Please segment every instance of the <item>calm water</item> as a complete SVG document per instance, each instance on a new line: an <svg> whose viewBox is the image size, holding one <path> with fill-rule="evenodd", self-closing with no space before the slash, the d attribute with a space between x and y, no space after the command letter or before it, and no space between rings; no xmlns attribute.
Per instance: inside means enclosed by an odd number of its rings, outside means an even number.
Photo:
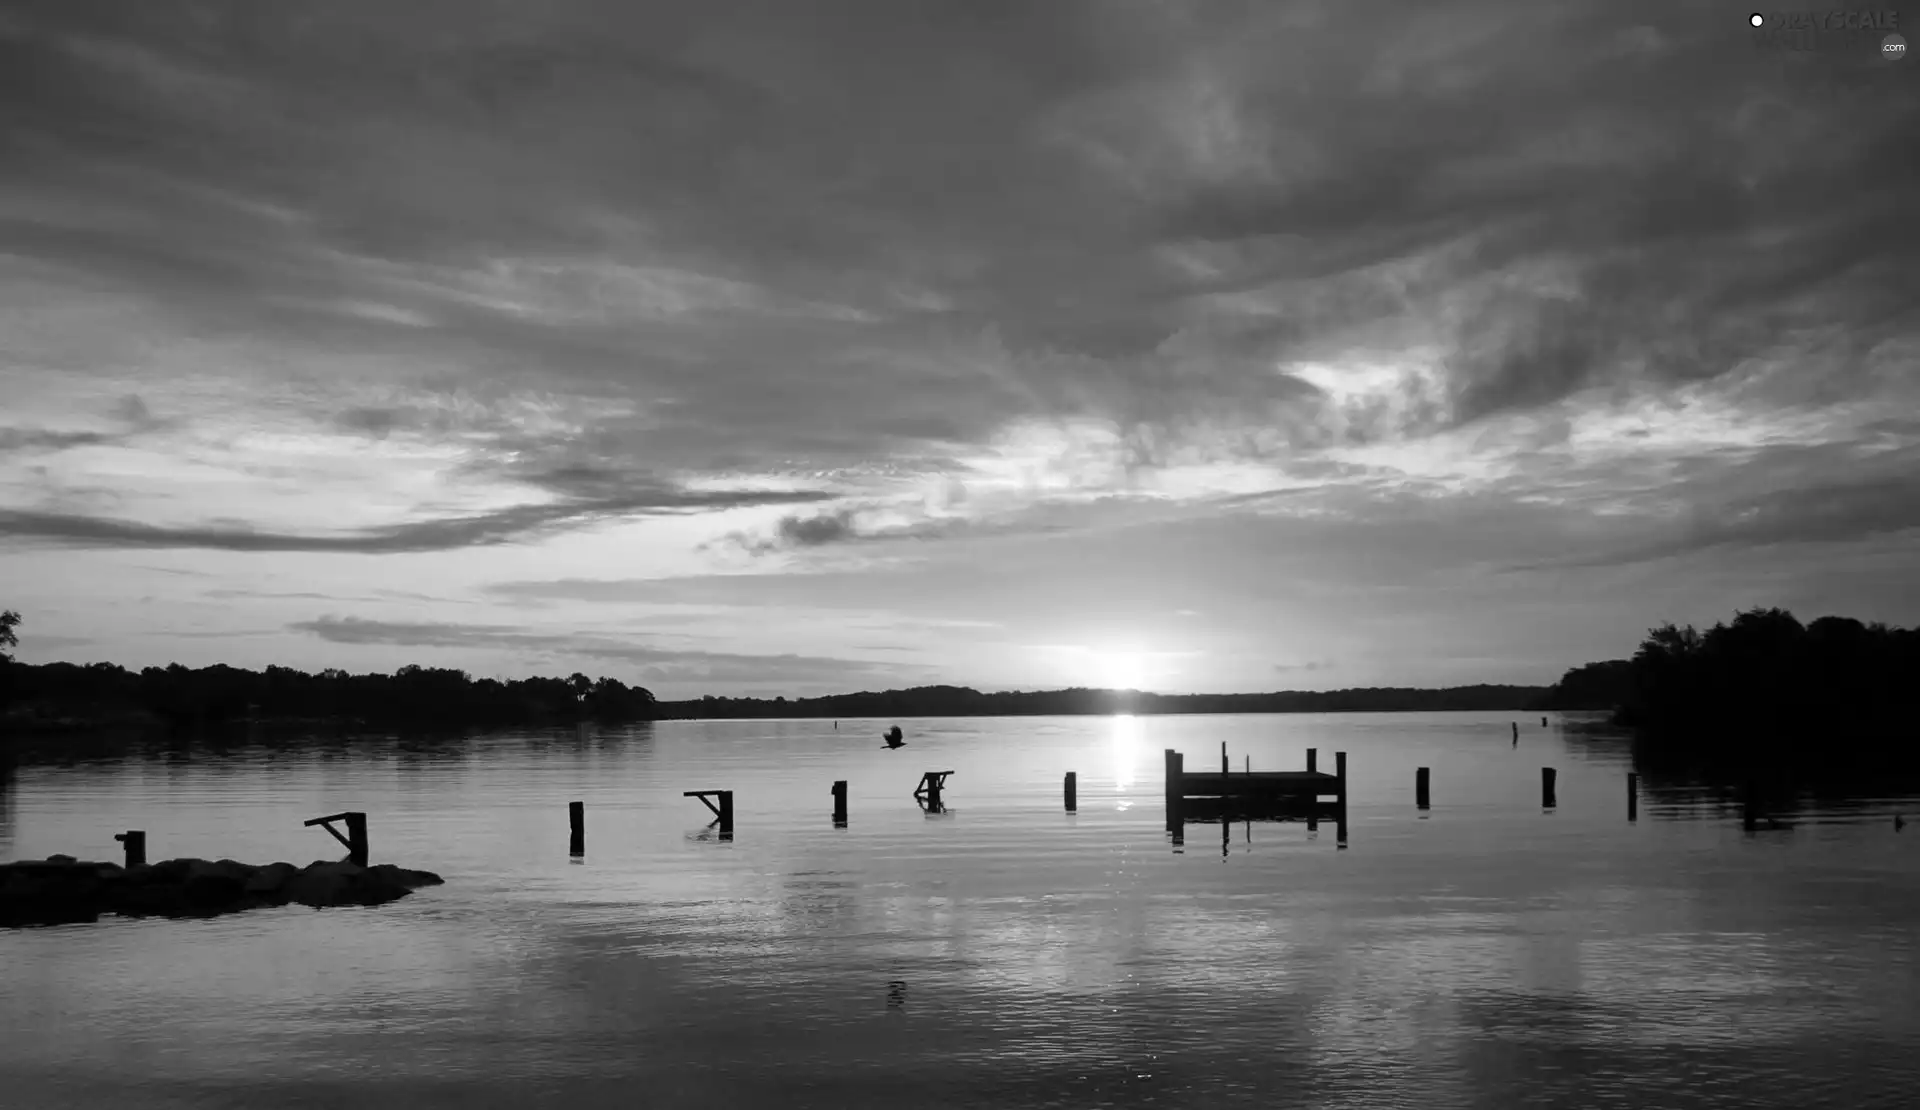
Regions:
<svg viewBox="0 0 1920 1110"><path fill-rule="evenodd" d="M16 769L0 807L0 858L120 858L113 831L145 828L152 855L305 862L341 854L306 818L349 808L368 811L374 859L440 871L448 883L378 909L269 909L204 921L131 920L0 933L0 1102L10 1107L724 1107L760 1097L771 1105L1449 1107L1907 1107L1920 1103L1920 827L1893 832L1890 801L1802 816L1792 830L1752 833L1701 803L1643 797L1637 824L1624 820L1624 756L1527 719L1516 749L1504 714L907 720L908 748L880 751L877 722L673 722L635 729L503 736L449 744L368 742L309 752L110 758ZM1237 768L1299 769L1306 746L1350 752L1350 846L1290 824L1189 825L1183 852L1162 831L1161 749L1184 750L1190 770L1216 766L1223 739ZM737 833L730 843L703 834L707 811L683 789L734 789ZM925 815L909 796L923 770L952 770L945 815ZM568 860L566 804L587 802L587 856ZM1423 818L1412 806L1414 767L1431 766L1434 809ZM850 827L832 828L830 782L850 781ZM1558 809L1539 808L1539 767L1558 767ZM1061 811L1064 771L1078 771L1079 813Z"/></svg>

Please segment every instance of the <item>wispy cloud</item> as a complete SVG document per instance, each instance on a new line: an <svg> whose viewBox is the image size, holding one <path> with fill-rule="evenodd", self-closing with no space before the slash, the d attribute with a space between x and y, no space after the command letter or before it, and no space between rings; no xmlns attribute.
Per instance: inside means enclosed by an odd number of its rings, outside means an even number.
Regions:
<svg viewBox="0 0 1920 1110"><path fill-rule="evenodd" d="M289 625L291 629L342 645L385 645L445 649L500 648L555 659L617 663L638 673L665 679L701 679L735 683L812 683L866 678L905 681L926 674L925 666L786 653L761 655L702 651L659 646L593 633L567 634L529 632L512 626L432 622L396 622L350 617L324 617Z"/></svg>

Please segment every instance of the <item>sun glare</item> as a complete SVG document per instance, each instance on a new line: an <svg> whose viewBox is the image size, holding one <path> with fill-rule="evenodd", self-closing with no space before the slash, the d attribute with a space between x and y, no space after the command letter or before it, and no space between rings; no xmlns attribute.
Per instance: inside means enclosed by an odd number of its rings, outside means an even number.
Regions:
<svg viewBox="0 0 1920 1110"><path fill-rule="evenodd" d="M1131 786L1135 780L1136 767L1143 744L1144 731L1140 720L1132 715L1117 715L1111 718L1111 749L1114 779L1117 788L1123 790Z"/></svg>
<svg viewBox="0 0 1920 1110"><path fill-rule="evenodd" d="M1141 655L1135 652L1107 652L1099 655L1098 660L1102 687L1110 689L1138 689L1144 685L1144 661Z"/></svg>

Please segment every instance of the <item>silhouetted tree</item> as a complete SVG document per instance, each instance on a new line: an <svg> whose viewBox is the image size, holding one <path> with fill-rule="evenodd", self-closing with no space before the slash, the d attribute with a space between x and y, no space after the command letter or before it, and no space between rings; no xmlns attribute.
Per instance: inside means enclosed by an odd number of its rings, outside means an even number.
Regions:
<svg viewBox="0 0 1920 1110"><path fill-rule="evenodd" d="M408 664L389 674L354 675L333 667L314 674L274 664L259 672L219 665L194 670L178 664L146 668L136 674L110 663L55 663L34 667L16 664L9 668L18 700L37 710L26 723L67 718L94 719L119 713L144 712L172 726L194 727L251 718L361 721L365 723L456 726L574 721L588 716L607 721L652 719L658 711L651 691L612 679L534 677L504 682L490 678L475 680L462 670Z"/></svg>

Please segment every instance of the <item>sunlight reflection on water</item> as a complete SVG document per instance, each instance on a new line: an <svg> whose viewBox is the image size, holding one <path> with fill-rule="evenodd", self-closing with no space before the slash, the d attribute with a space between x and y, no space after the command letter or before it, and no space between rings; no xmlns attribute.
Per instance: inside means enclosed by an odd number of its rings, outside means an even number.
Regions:
<svg viewBox="0 0 1920 1110"><path fill-rule="evenodd" d="M730 1106L757 1096L787 1106L941 1105L1010 1106L1245 1104L1311 1107L1455 1106L1896 1107L1919 1083L1914 944L1909 925L1920 902L1912 839L1846 810L1787 834L1752 837L1699 803L1669 798L1624 821L1621 755L1532 728L1516 750L1499 714L904 721L911 747L885 753L857 721L692 723L330 751L117 757L22 765L0 797L2 854L115 857L112 831L144 826L154 854L310 861L332 853L300 819L349 807L368 811L376 857L443 872L448 884L373 910L266 910L207 921L124 921L0 933L0 1081L18 1106ZM1208 766L1225 738L1236 766L1298 768L1305 746L1352 753L1351 850L1293 824L1231 825L1223 858L1212 826L1190 826L1186 855L1169 851L1157 801L1162 747ZM681 790L735 789L736 839L697 839L708 814ZM921 770L953 768L948 813L929 820L908 796ZM565 804L587 802L587 856L567 859ZM1414 767L1433 766L1434 809L1423 818L1410 804ZM1540 765L1559 766L1559 806L1543 814L1537 794ZM849 826L833 828L826 784L849 780ZM1066 770L1079 773L1079 813L1065 814L1060 785Z"/></svg>

